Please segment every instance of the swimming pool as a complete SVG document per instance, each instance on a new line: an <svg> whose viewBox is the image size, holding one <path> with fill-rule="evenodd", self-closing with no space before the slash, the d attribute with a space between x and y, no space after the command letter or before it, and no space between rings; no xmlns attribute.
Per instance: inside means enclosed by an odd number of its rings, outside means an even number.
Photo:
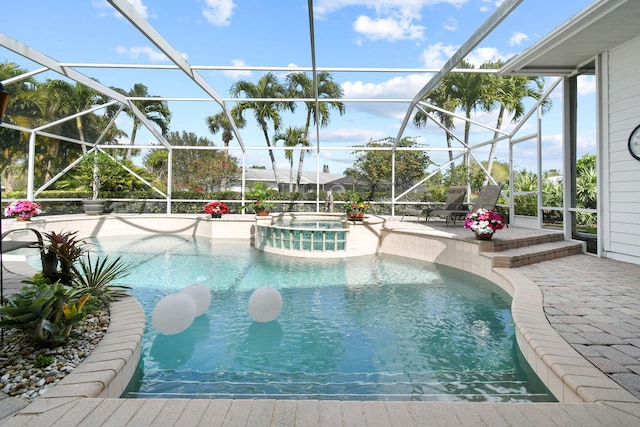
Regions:
<svg viewBox="0 0 640 427"><path fill-rule="evenodd" d="M135 287L132 292L142 303L148 318L156 303L163 297L193 283L206 283L212 290L211 308L183 333L169 336L157 334L149 320L143 341L143 355L137 374L122 397L245 398L378 400L556 401L525 363L516 345L509 306L511 298L496 286L479 277L453 269L391 256L368 256L338 259L300 259L265 253L250 248L246 242L225 242L181 236L153 236L127 242L120 238L100 238L95 245L106 253L123 255L137 267L127 281ZM265 324L254 323L247 312L247 302L252 290L262 286L273 286L282 293L283 311L276 321Z"/></svg>

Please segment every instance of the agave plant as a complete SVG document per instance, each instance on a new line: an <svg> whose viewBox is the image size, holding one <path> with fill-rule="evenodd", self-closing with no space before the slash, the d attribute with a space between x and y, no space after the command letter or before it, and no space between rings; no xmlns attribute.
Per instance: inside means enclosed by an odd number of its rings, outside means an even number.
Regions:
<svg viewBox="0 0 640 427"><path fill-rule="evenodd" d="M127 290L132 288L130 286L117 284L113 282L129 275L129 271L130 265L125 263L119 255L116 259L112 259L106 256L92 260L90 253L85 257L80 259L72 268L74 273L73 282L73 286L80 291L90 293L92 297L96 299L101 306L106 307L112 301L128 294Z"/></svg>
<svg viewBox="0 0 640 427"><path fill-rule="evenodd" d="M11 295L7 300L7 305L0 307L0 326L19 329L24 331L35 340L41 342L56 343L65 342L69 337L72 327L85 319L86 315L85 303L90 297L90 293L82 293L56 282L52 284L35 284L21 288L17 293Z"/></svg>

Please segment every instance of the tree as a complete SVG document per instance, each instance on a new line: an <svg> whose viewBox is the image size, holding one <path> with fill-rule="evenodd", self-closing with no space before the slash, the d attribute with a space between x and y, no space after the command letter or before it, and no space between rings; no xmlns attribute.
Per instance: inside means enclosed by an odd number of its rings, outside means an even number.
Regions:
<svg viewBox="0 0 640 427"><path fill-rule="evenodd" d="M94 90L79 83L71 84L62 80L48 80L39 86L34 98L40 110L40 121L47 124L77 114L74 120L66 120L48 127L49 132L80 141L80 146L76 143L53 137L38 135L36 153L36 168L40 169L38 176L44 181L48 180L86 151L86 144L91 144L97 140L107 125L108 121L103 115L84 112L104 102L104 97ZM118 129L113 126L103 138L103 143L109 143L118 133Z"/></svg>
<svg viewBox="0 0 640 427"><path fill-rule="evenodd" d="M296 108L294 103L276 100L285 96L286 92L285 88L279 83L276 76L272 73L266 73L256 84L243 80L241 80L233 84L230 90L231 96L238 97L242 94L249 100L240 102L233 110L234 117L236 116L244 118L244 113L249 110L253 111L254 117L262 131L267 145L276 183L279 184L276 163L269 135L268 124L269 120L273 125L274 131L279 133L282 123L280 112L287 109L293 112ZM273 99L269 101L251 101L252 97L254 99Z"/></svg>
<svg viewBox="0 0 640 427"><path fill-rule="evenodd" d="M233 129L228 117L223 110L218 113L207 117L205 121L211 134L215 134L222 130L221 138L225 147L229 147L229 143L233 140ZM238 111L232 110L233 120L238 128L242 128L247 124L242 116L233 113Z"/></svg>
<svg viewBox="0 0 640 427"><path fill-rule="evenodd" d="M306 146L310 145L306 138L306 134L304 129L300 127L288 127L285 132L278 133L274 135L274 144L281 140L286 147L295 147L299 145ZM290 166L289 181L289 192L293 192L293 162L294 158L293 154L293 150L285 150L285 157L289 162Z"/></svg>
<svg viewBox="0 0 640 427"><path fill-rule="evenodd" d="M451 95L447 90L447 81L441 83L425 97L424 102L431 103L438 107L451 112L454 112L457 106L456 101L452 99ZM451 131L455 128L453 116L442 111L427 108L426 111L418 110L413 119L414 124L418 129L427 125L428 119L427 113L433 112L439 120L444 129ZM452 142L453 138L449 132L445 132L446 143L449 150L448 152L451 171L454 167L453 160ZM446 75L444 80L448 79Z"/></svg>
<svg viewBox="0 0 640 427"><path fill-rule="evenodd" d="M342 116L345 112L345 108L343 103L338 101L319 102L317 106L317 110L320 117L319 123L316 112L316 102L305 102L307 110L304 133L307 137L301 140L307 143L306 147L311 145L308 139L309 132L312 118L314 124L318 124L322 127L327 127L330 122L331 108L336 109ZM288 86L288 91L292 97L307 98L315 98L313 79L309 78L307 74L301 72L299 73L292 73L287 76ZM343 91L340 85L336 83L330 73L322 71L317 74L317 94L318 98L337 99L343 97ZM303 169L304 155L308 150L300 150L297 176L296 181L296 190L299 189L300 182Z"/></svg>
<svg viewBox="0 0 640 427"><path fill-rule="evenodd" d="M26 152L24 148L27 143L28 134L5 128L0 128L0 138L2 142L0 150L0 165L2 176L2 183L7 191L12 191L16 182L19 186L26 176ZM5 116L3 120L25 127L41 116L39 106L33 101L37 82L31 77L15 83L5 85L5 89L12 94ZM16 63L5 62L0 64L0 81L27 73L28 70L20 68Z"/></svg>
<svg viewBox="0 0 640 427"><path fill-rule="evenodd" d="M162 135L166 137L169 131L169 125L171 118L171 114L166 101L150 99L144 100L135 100L131 102L145 115L145 117L160 128ZM128 97L149 98L148 89L143 83L136 83L132 89L128 93L122 89L113 87L112 89ZM133 124L130 139L130 145L133 146L139 129L142 124L140 120L131 110L127 109L126 114L133 119ZM132 149L127 149L126 159L130 161L132 154Z"/></svg>
<svg viewBox="0 0 640 427"><path fill-rule="evenodd" d="M190 132L183 131L182 133L176 132L170 132L166 139L173 146L192 146L197 148L191 149L179 149L173 150L172 162L173 178L173 188L178 189L189 189L199 186L207 187L211 190L220 188L224 180L229 180L235 178L239 172L238 160L224 152L210 148L201 150L196 147L215 147L214 143L209 139L200 137ZM145 160L159 168L162 160L159 154L157 158L148 156Z"/></svg>
<svg viewBox="0 0 640 427"><path fill-rule="evenodd" d="M392 177L392 151L390 150L369 150L355 151L356 157L353 168L350 172L357 174L356 178L365 179L370 183L370 198L373 198L373 194L379 185L385 182L389 182ZM430 162L429 156L423 151L404 151L398 150L396 153L396 177L401 187L408 188L414 181L423 177L425 170ZM390 137L380 140L370 141L365 147L383 147L392 148L394 139ZM404 138L396 145L399 147L416 147L416 142L409 138Z"/></svg>
<svg viewBox="0 0 640 427"><path fill-rule="evenodd" d="M492 83L487 85L487 92L486 97L489 102L498 104L498 115L496 125L496 129L501 129L505 113L511 114L512 118L511 122L516 123L526 113L523 99L529 97L533 99L538 100L542 97L544 88L544 78L531 76L507 76L487 75L487 80ZM497 142L495 140L491 145L487 167L488 174L482 184L487 185L492 170ZM503 64L500 60L494 63L483 64L480 68L501 68ZM551 108L551 100L547 98L542 104L542 112L545 113ZM494 139L499 137L497 130L494 134Z"/></svg>
<svg viewBox="0 0 640 427"><path fill-rule="evenodd" d="M233 129L232 124L227 114L223 111L211 116L208 116L205 120L210 132L214 134L222 130L222 140L225 147L229 147L230 140L233 140ZM241 128L245 126L246 122L241 116L232 110L231 114L237 117L232 117L237 127ZM222 189L226 189L226 181L222 180L221 185ZM223 154L227 155L229 151L225 150Z"/></svg>
<svg viewBox="0 0 640 427"><path fill-rule="evenodd" d="M596 161L596 156L593 154L585 154L576 162L576 197L577 207L581 207L591 209L597 209L597 184Z"/></svg>
<svg viewBox="0 0 640 427"><path fill-rule="evenodd" d="M102 99L101 95L93 89L78 83L72 84L62 80L49 80L40 88L47 92L47 105L50 117L65 117L84 112L101 103ZM85 131L83 127L83 122L87 122L94 116L88 114L84 115L78 115L75 119L75 124L78 138L81 142L85 142ZM82 144L82 151L86 153L86 146Z"/></svg>

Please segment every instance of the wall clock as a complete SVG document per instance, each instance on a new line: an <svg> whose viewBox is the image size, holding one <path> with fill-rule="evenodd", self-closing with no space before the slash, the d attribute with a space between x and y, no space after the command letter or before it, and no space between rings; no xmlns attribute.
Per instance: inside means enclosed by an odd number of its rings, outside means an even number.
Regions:
<svg viewBox="0 0 640 427"><path fill-rule="evenodd" d="M640 125L638 125L631 133L629 137L628 144L628 148L630 153L636 160L640 160Z"/></svg>

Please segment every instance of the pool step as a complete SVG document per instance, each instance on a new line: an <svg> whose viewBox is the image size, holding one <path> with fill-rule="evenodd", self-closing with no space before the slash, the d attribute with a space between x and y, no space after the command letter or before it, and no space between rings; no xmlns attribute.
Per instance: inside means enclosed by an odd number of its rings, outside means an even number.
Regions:
<svg viewBox="0 0 640 427"><path fill-rule="evenodd" d="M525 238L503 241L496 239L489 241L479 241L480 246L481 256L487 257L492 259L492 267L513 268L545 261L583 253L584 251L584 242L563 240L563 233L550 233Z"/></svg>
<svg viewBox="0 0 640 427"><path fill-rule="evenodd" d="M552 397L543 390L536 390L510 372L466 372L461 374L432 372L425 374L306 374L300 373L273 375L266 373L221 373L215 374L195 372L157 371L148 374L143 381L143 392L130 391L123 397L136 398L162 398L251 399L260 398L285 399L382 400L460 401L525 402L553 401Z"/></svg>

